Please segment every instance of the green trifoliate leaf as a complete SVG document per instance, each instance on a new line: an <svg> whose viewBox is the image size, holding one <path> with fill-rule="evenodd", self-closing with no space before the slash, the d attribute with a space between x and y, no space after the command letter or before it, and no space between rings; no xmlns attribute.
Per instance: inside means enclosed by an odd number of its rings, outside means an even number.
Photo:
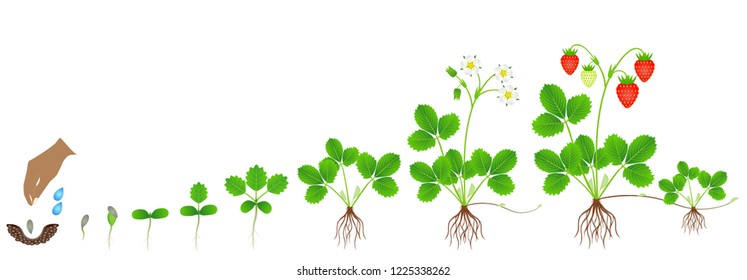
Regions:
<svg viewBox="0 0 747 280"><path fill-rule="evenodd" d="M557 195L564 191L566 187L570 182L570 178L564 174L553 173L555 174L548 174L544 182L543 188L546 193L550 195Z"/></svg>
<svg viewBox="0 0 747 280"><path fill-rule="evenodd" d="M718 172L714 173L711 179L710 186L713 187L720 187L724 185L726 183L727 179L727 173L723 171L716 171Z"/></svg>
<svg viewBox="0 0 747 280"><path fill-rule="evenodd" d="M228 192L228 193L234 196L237 196L242 195L246 193L246 182L241 178L237 176L232 176L226 179L225 187Z"/></svg>
<svg viewBox="0 0 747 280"><path fill-rule="evenodd" d="M699 168L695 167L689 169L689 173L688 176L690 180L694 180L697 179L700 173L700 172Z"/></svg>
<svg viewBox="0 0 747 280"><path fill-rule="evenodd" d="M132 218L136 219L137 220L142 220L150 218L151 216L146 210L142 209L137 209L132 212Z"/></svg>
<svg viewBox="0 0 747 280"><path fill-rule="evenodd" d="M455 88L453 92L454 101L455 100L460 100L461 94L461 89L457 88Z"/></svg>
<svg viewBox="0 0 747 280"><path fill-rule="evenodd" d="M328 191L324 186L311 186L307 189L305 197L306 201L310 203L310 204L314 204L318 203L323 200L326 195Z"/></svg>
<svg viewBox="0 0 747 280"><path fill-rule="evenodd" d="M287 187L288 184L287 177L281 174L276 174L272 176L268 179L267 187L268 191L269 192L275 194L279 194L283 192Z"/></svg>
<svg viewBox="0 0 747 280"><path fill-rule="evenodd" d="M334 160L330 158L326 158L321 160L319 164L319 172L323 180L328 183L333 183L336 177L340 167L338 163Z"/></svg>
<svg viewBox="0 0 747 280"><path fill-rule="evenodd" d="M711 177L709 173L705 171L701 171L698 177L698 181L703 188L708 188L710 185L711 181Z"/></svg>
<svg viewBox="0 0 747 280"><path fill-rule="evenodd" d="M440 185L432 183L426 183L421 185L418 191L417 195L419 200L423 202L430 202L434 200L437 196L440 193L441 189Z"/></svg>
<svg viewBox="0 0 747 280"><path fill-rule="evenodd" d="M349 147L351 148L346 148L343 152L343 156L342 162L345 166L349 166L355 163L359 154L359 153L358 149L354 147Z"/></svg>
<svg viewBox="0 0 747 280"><path fill-rule="evenodd" d="M515 186L511 178L508 175L502 174L495 176L491 177L488 181L488 186L496 193L502 196L511 194L515 188Z"/></svg>
<svg viewBox="0 0 747 280"><path fill-rule="evenodd" d="M303 165L298 170L298 176L300 180L304 183L308 185L317 185L324 184L322 177L318 169L310 165Z"/></svg>
<svg viewBox="0 0 747 280"><path fill-rule="evenodd" d="M246 213L250 212L255 206L257 204L253 201L251 200L247 200L241 204L240 208L241 212Z"/></svg>
<svg viewBox="0 0 747 280"><path fill-rule="evenodd" d="M675 186L674 186L673 182L668 179L663 179L659 181L659 187L662 191L667 192L675 192L676 190Z"/></svg>
<svg viewBox="0 0 747 280"><path fill-rule="evenodd" d="M375 158L369 154L364 152L359 155L356 163L357 169L363 178L367 179L371 178L376 170L376 166L377 164Z"/></svg>
<svg viewBox="0 0 747 280"><path fill-rule="evenodd" d="M462 156L460 152L454 149L450 149L446 154L446 156L449 160L452 170L455 174L461 174L462 172L463 164L462 160L463 160Z"/></svg>
<svg viewBox="0 0 747 280"><path fill-rule="evenodd" d="M456 114L450 113L452 114L447 114L441 117L438 122L438 134L441 139L446 140L453 136L458 131L460 124L459 118Z"/></svg>
<svg viewBox="0 0 747 280"><path fill-rule="evenodd" d="M169 213L169 212L167 209L163 208L159 208L157 209L156 209L152 212L151 217L154 219L160 219L168 217Z"/></svg>
<svg viewBox="0 0 747 280"><path fill-rule="evenodd" d="M580 165L581 157L581 151L575 143L571 142L566 145L561 151L560 156L562 162L568 172L574 175L580 175L570 171L577 171Z"/></svg>
<svg viewBox="0 0 747 280"><path fill-rule="evenodd" d="M643 164L635 164L625 167L623 173L623 177L627 179L631 184L637 187L645 187L649 185L654 181L654 177L650 169L647 165Z"/></svg>
<svg viewBox="0 0 747 280"><path fill-rule="evenodd" d="M628 146L625 140L614 134L608 137L605 141L604 145L604 149L609 159L613 165L620 165L624 162L627 155Z"/></svg>
<svg viewBox="0 0 747 280"><path fill-rule="evenodd" d="M390 177L382 177L375 180L372 185L373 189L382 196L386 197L390 197L396 195L398 191L398 187L395 181Z"/></svg>
<svg viewBox="0 0 747 280"><path fill-rule="evenodd" d="M435 110L431 106L427 105L419 105L415 111L415 120L418 126L423 130L431 134L436 135L438 128L438 117Z"/></svg>
<svg viewBox="0 0 747 280"><path fill-rule="evenodd" d="M665 204L670 205L674 204L677 200L679 196L678 194L673 192L668 192L670 193L666 193L663 200Z"/></svg>
<svg viewBox="0 0 747 280"><path fill-rule="evenodd" d="M575 142L581 152L582 158L583 161L590 164L593 162L594 152L594 147L593 140L589 136L583 135L579 135Z"/></svg>
<svg viewBox="0 0 747 280"><path fill-rule="evenodd" d="M473 153L471 157L471 161L475 170L476 174L483 176L487 174L491 169L492 159L489 153L482 149L476 149Z"/></svg>
<svg viewBox="0 0 747 280"><path fill-rule="evenodd" d="M423 130L416 131L408 137L408 144L413 150L418 151L425 151L435 146L436 144L436 140L433 135Z"/></svg>
<svg viewBox="0 0 747 280"><path fill-rule="evenodd" d="M565 168L562 162L560 157L554 152L548 149L544 149L535 153L535 163L539 169L545 172L551 173L555 173L564 172Z"/></svg>
<svg viewBox="0 0 747 280"><path fill-rule="evenodd" d="M199 212L200 215L207 216L215 214L218 210L216 206L211 204L210 204L202 207Z"/></svg>
<svg viewBox="0 0 747 280"><path fill-rule="evenodd" d="M325 148L329 157L337 162L342 162L343 152L343 148L341 143L338 139L332 138L331 138L325 143Z"/></svg>
<svg viewBox="0 0 747 280"><path fill-rule="evenodd" d="M505 149L496 154L496 155L492 160L491 168L490 173L491 175L504 174L510 171L516 166L517 162L517 156L515 151L507 149Z"/></svg>
<svg viewBox="0 0 747 280"><path fill-rule="evenodd" d="M183 216L194 216L198 214L198 210L193 206L185 206L180 209L180 214Z"/></svg>
<svg viewBox="0 0 747 280"><path fill-rule="evenodd" d="M198 182L198 183L194 184L190 191L190 197L193 201L197 203L201 203L206 200L207 196L207 190L204 184Z"/></svg>
<svg viewBox="0 0 747 280"><path fill-rule="evenodd" d="M681 191L683 190L686 183L687 183L687 179L682 174L678 174L674 176L672 181L674 186L677 191Z"/></svg>
<svg viewBox="0 0 747 280"><path fill-rule="evenodd" d="M256 165L250 168L246 175L246 185L250 188L256 191L262 189L266 185L267 181L267 177L266 173L262 167Z"/></svg>
<svg viewBox="0 0 747 280"><path fill-rule="evenodd" d="M432 169L438 181L443 184L447 184L451 181L448 177L451 173L451 168L449 160L446 156L440 156L433 162Z"/></svg>
<svg viewBox="0 0 747 280"><path fill-rule="evenodd" d="M267 214L271 213L272 209L272 208L271 204L266 201L261 201L257 204L257 208L265 214Z"/></svg>
<svg viewBox="0 0 747 280"><path fill-rule="evenodd" d="M713 199L719 201L719 200L723 200L726 196L726 194L722 187L714 187L709 190L708 193Z"/></svg>
<svg viewBox="0 0 747 280"><path fill-rule="evenodd" d="M410 173L413 179L417 180L418 182L425 183L436 182L438 178L436 176L430 166L423 162L416 162L410 166Z"/></svg>
<svg viewBox="0 0 747 280"><path fill-rule="evenodd" d="M540 93L540 100L543 107L550 113L560 118L565 118L566 114L566 98L564 93L561 88L556 85L550 84L545 84Z"/></svg>
<svg viewBox="0 0 747 280"><path fill-rule="evenodd" d="M631 164L634 163L641 163L646 161L651 158L654 154L656 150L656 143L654 138L645 134L634 139L631 143L627 153L627 163Z"/></svg>
<svg viewBox="0 0 747 280"><path fill-rule="evenodd" d="M383 177L392 176L400 167L401 163L399 155L392 153L387 153L380 158L376 166L375 177Z"/></svg>
<svg viewBox="0 0 747 280"><path fill-rule="evenodd" d="M688 176L689 174L689 167L687 163L683 161L680 161L677 166L677 167L679 174L683 175L684 176Z"/></svg>
<svg viewBox="0 0 747 280"><path fill-rule="evenodd" d="M588 116L591 111L591 101L589 97L585 94L581 94L573 97L568 101L567 106L567 117L569 122L573 124L577 124Z"/></svg>
<svg viewBox="0 0 747 280"><path fill-rule="evenodd" d="M540 136L545 137L550 137L558 134L564 132L564 126L561 120L555 116L549 113L542 113L538 118L533 121L532 126L534 132Z"/></svg>

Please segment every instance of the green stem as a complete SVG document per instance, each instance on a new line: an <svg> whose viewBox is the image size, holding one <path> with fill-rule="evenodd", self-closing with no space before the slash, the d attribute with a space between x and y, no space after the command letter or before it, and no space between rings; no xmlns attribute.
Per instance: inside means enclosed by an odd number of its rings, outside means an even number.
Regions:
<svg viewBox="0 0 747 280"><path fill-rule="evenodd" d="M347 180L345 171L344 164L340 163L340 168L342 171L343 176L345 185L346 193L347 204L349 205L350 199L350 194Z"/></svg>
<svg viewBox="0 0 747 280"><path fill-rule="evenodd" d="M85 238L85 232L83 227L81 227L82 235L82 240L86 239Z"/></svg>
<svg viewBox="0 0 747 280"><path fill-rule="evenodd" d="M613 175L607 183L607 184L602 190L596 198L600 198L606 191L609 186L615 178L620 171L624 168L625 164L626 163L622 163L620 166L620 167Z"/></svg>
<svg viewBox="0 0 747 280"><path fill-rule="evenodd" d="M372 177L361 190L361 191L358 195L354 200L352 204L347 205L347 206L352 207L356 204L358 200L362 195L363 193L372 182L373 182L374 178Z"/></svg>
<svg viewBox="0 0 747 280"><path fill-rule="evenodd" d="M254 212L255 212L252 225L252 232L251 236L252 240L252 249L255 249L255 234L256 230L255 230L257 218L258 216L258 207L255 207Z"/></svg>
<svg viewBox="0 0 747 280"><path fill-rule="evenodd" d="M689 192L690 193L689 197L688 202L690 202L691 205L696 206L692 204L693 199L693 194L691 184L689 179L687 180Z"/></svg>
<svg viewBox="0 0 747 280"><path fill-rule="evenodd" d="M601 197L600 196L599 200L611 198L626 197L635 197L648 198L663 201L663 199L656 197L649 196L645 195L611 195L613 196ZM691 209L691 207L683 206L685 205L675 204L671 204L685 209Z"/></svg>
<svg viewBox="0 0 747 280"><path fill-rule="evenodd" d="M333 191L346 205L346 206L350 207L351 206L345 199L342 195L333 188L327 184L325 182L325 187Z"/></svg>
<svg viewBox="0 0 747 280"><path fill-rule="evenodd" d="M500 207L504 209L513 213L520 214L524 214L533 212L537 210L542 206L541 204L539 205L534 209L526 211L519 211L513 210L508 208L503 205L494 203L484 202L475 202L477 203L472 203L466 206L481 205L488 205Z"/></svg>
<svg viewBox="0 0 747 280"><path fill-rule="evenodd" d="M485 181L489 179L489 175L486 175L486 176L480 183L476 188L475 191L463 205L466 205L470 203Z"/></svg>
<svg viewBox="0 0 747 280"><path fill-rule="evenodd" d="M149 222L146 237L146 249L150 250L149 249L149 242L150 238L149 236L151 228L152 222L152 218L149 218Z"/></svg>
<svg viewBox="0 0 747 280"><path fill-rule="evenodd" d="M197 250L198 246L198 233L200 224L200 220L201 216L198 212L197 216L197 224L195 232L195 250ZM199 212L200 209L200 203L198 203L198 207L197 208Z"/></svg>
<svg viewBox="0 0 747 280"><path fill-rule="evenodd" d="M445 155L443 149L442 144L440 140L440 137L436 136L435 138L436 138L439 148L440 151L442 156L444 156Z"/></svg>
<svg viewBox="0 0 747 280"><path fill-rule="evenodd" d="M110 225L110 230L109 230L107 243L109 251L111 248L111 236L113 228L113 225Z"/></svg>

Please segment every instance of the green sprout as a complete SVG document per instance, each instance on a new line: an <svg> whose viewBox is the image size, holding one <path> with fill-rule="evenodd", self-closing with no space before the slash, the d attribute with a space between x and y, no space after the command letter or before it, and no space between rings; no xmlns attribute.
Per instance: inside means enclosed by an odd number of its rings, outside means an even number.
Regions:
<svg viewBox="0 0 747 280"><path fill-rule="evenodd" d="M153 218L154 219L162 219L168 217L169 213L168 209L162 208L157 208L151 213L150 213L143 209L137 209L132 212L132 217L137 220L143 220L148 219L148 227L146 237L146 248L149 249L150 233Z"/></svg>
<svg viewBox="0 0 747 280"><path fill-rule="evenodd" d="M86 234L84 228L87 224L89 221L89 215L86 214L82 217L81 222L82 240L84 240Z"/></svg>
<svg viewBox="0 0 747 280"><path fill-rule="evenodd" d="M113 227L118 217L117 211L116 211L114 207L110 206L109 205L107 209L108 211L107 219L109 226L110 224L110 229L108 235L107 244L109 249L111 249L111 236L113 229Z"/></svg>
<svg viewBox="0 0 747 280"><path fill-rule="evenodd" d="M286 188L288 184L287 177L281 174L275 174L268 178L267 174L263 168L256 165L247 171L245 179L238 176L231 176L226 179L225 187L228 193L234 196L246 195L249 199L242 203L240 207L241 212L246 213L254 211L251 237L253 249L255 246L255 241L256 225L259 211L265 214L271 214L272 208L270 203L262 199L266 194L271 193L276 195L282 193ZM265 190L260 193L263 188Z"/></svg>
<svg viewBox="0 0 747 280"><path fill-rule="evenodd" d="M208 193L206 188L204 184L198 182L191 187L190 193L190 197L196 204L197 202L197 207L189 205L185 206L180 209L180 214L187 217L192 216L197 216L197 224L195 232L195 239L194 237L195 249L199 248L198 247L198 240L199 236L198 234L200 223L201 216L207 216L215 214L218 210L217 206L210 204L202 206L201 207L201 203L205 201Z"/></svg>

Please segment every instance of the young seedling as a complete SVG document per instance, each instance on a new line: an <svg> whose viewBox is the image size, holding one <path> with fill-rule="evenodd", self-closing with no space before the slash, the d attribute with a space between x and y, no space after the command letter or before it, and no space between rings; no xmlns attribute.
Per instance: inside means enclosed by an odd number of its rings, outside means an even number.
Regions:
<svg viewBox="0 0 747 280"><path fill-rule="evenodd" d="M510 210L503 204L488 202L472 202L477 193L485 184L501 197L511 194L515 188L514 182L508 174L517 164L517 156L513 150L504 149L493 156L483 149L475 149L468 160L468 135L473 113L478 100L492 92L497 92L499 101L507 106L515 103L519 97L517 89L510 84L513 77L512 67L503 64L496 67L496 72L483 81L479 72L481 62L474 56L465 56L460 66L465 75L477 75L477 85L471 89L463 78L450 66L446 70L450 77L458 79L458 86L454 91L454 100L461 100L462 89L468 93L469 109L461 150L453 149L445 150L442 142L452 138L458 132L461 123L459 117L453 113L446 114L439 117L434 108L428 105L420 105L416 108L414 116L418 129L408 137L408 144L414 151L426 151L438 145L439 155L432 164L417 162L410 166L410 175L421 184L418 193L419 200L427 203L433 201L444 188L460 203L459 211L448 221L446 238L450 245L455 241L458 247L469 242L470 248L474 240L479 240L480 236L484 239L481 220L471 213L469 206L476 205L491 205L503 208L513 212L526 213L536 210L539 206L533 210L522 212ZM471 183L470 179L477 179L480 183ZM489 84L493 79L495 83Z"/></svg>
<svg viewBox="0 0 747 280"><path fill-rule="evenodd" d="M272 207L270 203L261 199L268 193L279 194L285 190L288 184L287 177L281 174L276 174L268 178L266 173L262 167L256 165L248 170L245 179L238 176L232 176L226 179L225 185L227 192L234 196L246 195L249 199L240 205L240 210L244 213L248 213L254 210L254 216L252 224L252 231L251 236L253 249L255 246L255 242L256 224L259 211L268 214L272 212ZM247 191L247 185L251 189ZM260 193L264 187L266 189Z"/></svg>
<svg viewBox="0 0 747 280"><path fill-rule="evenodd" d="M197 207L191 206L192 205L185 206L180 209L180 214L187 217L192 216L197 216L197 224L195 232L195 239L194 237L195 249L199 248L198 247L198 240L199 236L198 233L200 224L200 220L201 216L207 216L215 214L218 210L216 206L211 204L201 206L201 203L205 201L208 193L206 188L203 184L198 182L191 187L190 193L190 197L196 204L197 202Z"/></svg>
<svg viewBox="0 0 747 280"><path fill-rule="evenodd" d="M338 240L338 244L343 243L345 248L351 242L357 248L357 240L365 237L364 225L362 220L357 216L353 209L356 204L369 185L377 192L384 197L391 197L397 194L398 187L395 181L391 176L399 169L401 163L399 155L388 153L382 156L378 161L368 153L359 153L358 148L352 147L344 149L340 141L331 137L326 144L326 149L328 156L319 162L318 168L311 165L303 165L298 170L298 176L301 181L309 186L306 192L305 198L308 203L313 204L318 203L324 199L329 190L333 191L342 201L346 207L346 212L337 220L335 239ZM368 180L362 189L357 185L352 194L344 168L356 164L357 169L363 178ZM335 180L339 171L342 171L344 188L336 189L331 185Z"/></svg>
<svg viewBox="0 0 747 280"><path fill-rule="evenodd" d="M108 209L107 219L109 226L110 224L110 229L108 235L107 244L109 249L111 249L111 236L113 229L113 227L118 217L117 211L116 211L114 207L110 206L108 206L107 211Z"/></svg>
<svg viewBox="0 0 747 280"><path fill-rule="evenodd" d="M666 193L663 200L666 205L675 205L689 210L682 219L682 230L690 234L694 231L699 234L699 230L706 228L705 217L698 211L720 208L734 202L737 198L733 198L726 204L714 207L704 208L698 208L699 203L706 193L712 198L717 201L725 200L726 194L722 186L727 182L727 173L723 171L719 171L711 175L707 172L696 167L689 168L688 164L684 161L680 161L677 166L678 173L671 180L667 179L663 179L659 181L659 188ZM693 188L691 182L697 180L703 189L701 192ZM685 199L689 206L684 206L676 203L679 197ZM687 193L684 189L687 184Z"/></svg>
<svg viewBox="0 0 747 280"><path fill-rule="evenodd" d="M157 208L151 213L150 213L143 209L137 209L132 212L132 217L137 220L143 220L148 219L148 227L146 237L146 249L149 249L150 233L153 218L154 219L162 219L168 217L169 213L167 209L163 208Z"/></svg>
<svg viewBox="0 0 747 280"><path fill-rule="evenodd" d="M89 221L89 214L88 216L87 214L82 217L81 222L82 240L86 239L85 238L85 234L86 235L84 228L87 224Z"/></svg>

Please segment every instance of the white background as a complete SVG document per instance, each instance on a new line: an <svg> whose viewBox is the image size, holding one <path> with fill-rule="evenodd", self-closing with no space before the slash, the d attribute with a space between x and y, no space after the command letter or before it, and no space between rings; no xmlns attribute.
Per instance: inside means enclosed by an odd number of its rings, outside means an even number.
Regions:
<svg viewBox="0 0 747 280"><path fill-rule="evenodd" d="M632 276L739 278L745 246L744 201L705 213L708 228L699 235L685 235L679 227L685 210L646 199L605 200L605 206L617 216L620 235L604 247L580 245L574 236L578 214L589 206L590 198L575 181L561 196L549 197L541 190L544 174L533 165L533 153L543 148L561 149L567 136L542 139L531 131L531 121L543 111L537 94L545 82L559 84L569 96L582 92L591 95L595 113L601 91L601 80L589 91L581 84L578 72L569 78L560 67L561 49L580 42L592 49L606 67L632 46L653 52L656 70L631 109L621 107L611 87L605 102L601 136L616 132L629 141L641 134L655 135L659 148L650 163L657 180L674 175L680 159L712 172L722 169L728 172L727 197L745 196L743 133L743 69L745 45L740 27L746 24L740 9L718 1L670 4L647 1L592 2L426 2L378 1L374 4L316 1L249 3L242 1L4 1L0 6L0 191L0 222L23 225L32 218L39 229L46 223L61 223L59 233L44 246L30 247L15 242L7 235L0 239L0 272L22 279L47 277L85 279L179 278L198 279L217 277L292 279L300 266L350 266L388 269L392 266L452 266L452 279L536 279L542 277L626 279ZM436 151L416 153L407 146L406 138L416 127L412 113L418 104L431 104L441 115L453 111L466 120L467 100L453 101L451 93L457 82L444 73L445 66L457 66L465 54L478 54L487 74L499 63L512 64L521 97L516 106L504 107L493 95L480 98L473 121L469 148L483 147L492 153L507 147L516 150L520 159L512 175L518 187L510 197L501 197L483 188L477 200L503 203L520 210L544 204L540 211L522 216L484 205L471 208L483 220L486 240L478 240L473 249L450 247L444 238L447 220L459 210L457 202L445 193L427 205L416 200L417 184L408 174L409 163L434 160ZM304 202L305 187L296 177L298 166L316 163L325 156L324 143L331 136L378 157L387 152L400 153L404 165L395 176L401 191L389 200L368 191L355 208L366 224L366 239L356 249L339 247L333 239L335 222L344 212L344 205L331 194L318 206ZM238 212L243 199L229 196L222 184L229 175L243 175L254 163L289 176L289 188L279 196L268 196L274 211L259 218L257 248L253 250L249 240L251 216ZM62 137L77 154L66 159L60 173L33 208L21 196L27 162ZM210 202L219 206L218 215L203 218L199 251L192 247L195 219L178 216L179 207L190 204L189 189L197 181L207 184ZM151 249L145 250L146 223L128 217L133 209L167 207L173 216L153 222ZM619 178L607 193L663 195L655 185L640 191ZM111 204L119 210L111 251L106 248L106 207ZM65 186L62 215L51 216L53 191ZM574 128L574 133L593 134L595 114ZM91 215L86 241L80 241L79 220L83 214ZM445 145L460 148L463 130ZM620 65L630 74L635 60L632 55ZM588 56L579 51L582 63L588 63ZM717 205L708 197L702 206Z"/></svg>

